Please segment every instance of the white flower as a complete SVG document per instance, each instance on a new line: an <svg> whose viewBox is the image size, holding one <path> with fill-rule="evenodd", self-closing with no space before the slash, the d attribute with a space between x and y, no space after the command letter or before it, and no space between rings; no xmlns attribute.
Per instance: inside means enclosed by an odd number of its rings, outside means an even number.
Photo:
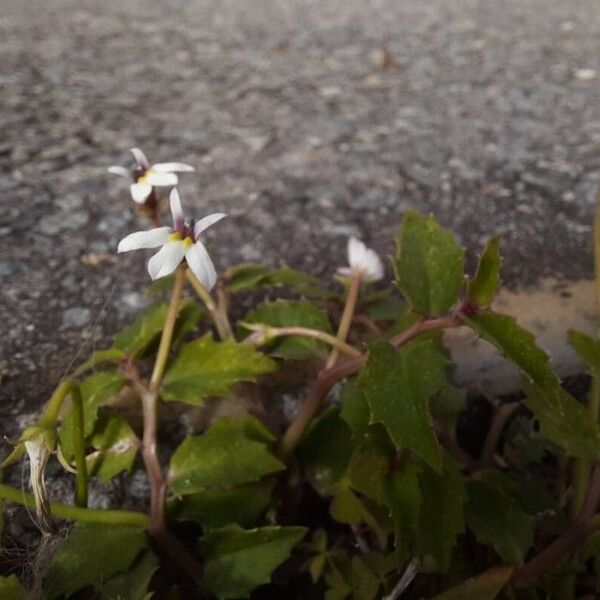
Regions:
<svg viewBox="0 0 600 600"><path fill-rule="evenodd" d="M337 273L344 277L350 277L358 275L365 281L376 281L382 279L384 275L384 270L383 265L378 255L372 250L366 247L364 243L356 238L351 237L348 242L348 253L349 267L343 267L338 269Z"/></svg>
<svg viewBox="0 0 600 600"><path fill-rule="evenodd" d="M30 461L30 484L35 500L36 513L38 518L38 525L43 533L50 533L55 529L52 520L48 495L45 482L45 469L50 456L50 452L45 435L41 434L23 442Z"/></svg>
<svg viewBox="0 0 600 600"><path fill-rule="evenodd" d="M195 170L192 166L180 162L159 163L151 165L143 152L138 148L132 148L131 151L134 156L136 162L136 166L132 171L120 166L113 166L109 167L108 171L113 174L132 179L134 183L130 187L131 195L134 201L139 204L144 204L151 194L154 187L175 187L178 183L178 177L176 173L181 172L190 172Z"/></svg>
<svg viewBox="0 0 600 600"><path fill-rule="evenodd" d="M190 269L202 283L207 290L211 290L217 280L217 275L211 259L205 247L199 238L202 232L226 216L224 213L216 213L205 217L196 222L185 220L178 191L173 189L170 195L170 205L173 221L173 227L160 227L147 231L142 231L130 234L120 241L118 248L119 253L137 249L162 247L150 260L148 264L148 271L152 279L160 278L168 275L175 271L179 264L185 259Z"/></svg>

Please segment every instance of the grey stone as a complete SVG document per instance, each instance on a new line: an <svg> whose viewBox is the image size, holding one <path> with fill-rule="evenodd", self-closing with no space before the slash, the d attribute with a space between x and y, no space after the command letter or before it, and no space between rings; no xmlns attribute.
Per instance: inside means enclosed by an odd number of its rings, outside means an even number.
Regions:
<svg viewBox="0 0 600 600"><path fill-rule="evenodd" d="M66 310L63 314L63 324L65 327L76 328L80 328L89 323L91 316L91 312L89 308L81 307L74 307Z"/></svg>

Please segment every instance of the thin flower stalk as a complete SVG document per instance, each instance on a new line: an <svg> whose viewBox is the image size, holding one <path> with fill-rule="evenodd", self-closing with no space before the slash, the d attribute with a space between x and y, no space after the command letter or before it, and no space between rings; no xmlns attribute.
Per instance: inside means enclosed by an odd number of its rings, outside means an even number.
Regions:
<svg viewBox="0 0 600 600"><path fill-rule="evenodd" d="M249 323L239 322L242 326L255 332L246 338L245 337L244 343L252 344L258 346L262 346L267 344L278 337L299 336L307 337L319 340L331 346L340 353L353 357L359 357L363 354L357 349L334 336L319 330L299 326L279 327L273 327L259 323Z"/></svg>
<svg viewBox="0 0 600 600"><path fill-rule="evenodd" d="M225 302L217 305L210 293L191 270L186 273L188 281L200 299L204 304L212 319L221 340L234 339L233 331L229 319L227 312L227 306Z"/></svg>

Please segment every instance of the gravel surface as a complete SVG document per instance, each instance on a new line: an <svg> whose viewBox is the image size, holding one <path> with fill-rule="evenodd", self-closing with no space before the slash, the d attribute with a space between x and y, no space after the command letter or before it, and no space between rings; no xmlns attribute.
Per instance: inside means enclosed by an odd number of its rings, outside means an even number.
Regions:
<svg viewBox="0 0 600 600"><path fill-rule="evenodd" d="M501 2L466 0L293 1L142 1L4 0L0 17L0 210L1 410L6 415L39 405L76 356L99 346L144 303L145 253L114 257L118 239L139 226L122 181L106 174L106 166L130 162L127 148L139 144L154 161L183 160L196 166L197 173L183 177L183 203L199 215L222 209L232 216L209 232L210 247L219 269L243 260L284 263L327 277L343 259L347 235L360 235L384 255L393 252L392 236L407 206L435 213L473 253L493 231L504 235L504 278L510 285L531 284L551 273L571 280L592 275L590 235L594 193L600 167L600 4L595 0L508 0Z"/></svg>

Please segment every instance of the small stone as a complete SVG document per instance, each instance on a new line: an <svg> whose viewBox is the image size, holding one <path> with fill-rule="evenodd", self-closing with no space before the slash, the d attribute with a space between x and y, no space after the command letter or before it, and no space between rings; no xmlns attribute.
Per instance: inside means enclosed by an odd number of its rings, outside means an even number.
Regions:
<svg viewBox="0 0 600 600"><path fill-rule="evenodd" d="M91 316L91 312L88 308L80 307L75 307L66 310L63 315L63 326L68 327L72 327L79 328L85 326L90 320Z"/></svg>
<svg viewBox="0 0 600 600"><path fill-rule="evenodd" d="M583 68L579 69L576 69L575 73L575 77L580 80L584 81L588 81L596 78L596 70L589 68Z"/></svg>

